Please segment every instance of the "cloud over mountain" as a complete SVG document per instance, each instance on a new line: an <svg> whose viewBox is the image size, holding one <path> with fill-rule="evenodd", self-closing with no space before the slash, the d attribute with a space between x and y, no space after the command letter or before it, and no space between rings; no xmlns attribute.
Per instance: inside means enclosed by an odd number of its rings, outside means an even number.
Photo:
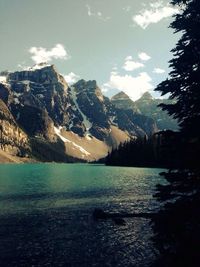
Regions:
<svg viewBox="0 0 200 267"><path fill-rule="evenodd" d="M110 90L108 89L114 88L125 92L132 100L136 100L141 97L141 95L145 92L150 90L153 89L152 80L150 76L145 72L138 73L140 74L136 76L128 75L122 75L112 72L111 71L110 79L108 82L103 85L103 91Z"/></svg>
<svg viewBox="0 0 200 267"><path fill-rule="evenodd" d="M31 59L37 64L41 63L42 62L49 62L53 60L54 59L62 59L66 60L70 58L70 57L64 46L61 44L56 44L54 47L48 50L47 48L41 47L31 47L29 50L30 55L31 53Z"/></svg>
<svg viewBox="0 0 200 267"><path fill-rule="evenodd" d="M70 74L64 75L64 77L66 81L69 85L73 84L78 81L78 80L80 77L80 76L72 72L68 73Z"/></svg>
<svg viewBox="0 0 200 267"><path fill-rule="evenodd" d="M133 60L132 56L127 56L129 57L126 57L123 67L123 69L125 69L127 71L132 71L136 69L144 67L144 64Z"/></svg>
<svg viewBox="0 0 200 267"><path fill-rule="evenodd" d="M151 58L148 54L144 52L140 52L138 55L139 58L143 61L147 61L151 59Z"/></svg>

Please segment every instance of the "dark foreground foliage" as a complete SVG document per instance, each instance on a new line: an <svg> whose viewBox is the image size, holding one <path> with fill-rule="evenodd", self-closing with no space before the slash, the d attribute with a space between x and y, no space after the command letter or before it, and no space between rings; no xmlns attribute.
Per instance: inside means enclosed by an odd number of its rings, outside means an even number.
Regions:
<svg viewBox="0 0 200 267"><path fill-rule="evenodd" d="M157 216L152 218L154 234L155 232L154 241L155 245L160 253L160 255L157 260L152 266L165 267L171 266L195 267L199 266L200 244L200 214L199 210L200 204L200 173L196 172L192 172L188 170L181 171L171 172L163 174L169 183L168 185L157 187L157 194L154 196L159 200L157 201L165 202L164 208L159 212Z"/></svg>
<svg viewBox="0 0 200 267"><path fill-rule="evenodd" d="M183 267L195 267L200 266L200 174L200 84L200 0L174 0L170 2L180 9L180 13L176 15L171 27L177 32L183 33L175 48L172 51L174 56L170 63L171 70L170 78L160 84L156 90L160 91L164 96L167 92L171 94L171 99L175 99L178 101L173 105L162 105L162 108L179 120L180 132L186 145L182 146L182 150L179 154L179 164L176 169L170 170L162 175L168 180L168 185L157 187L157 193L155 196L158 200L165 204L163 209L159 213L152 221L155 234L154 241L156 246L160 252L160 256L153 266L166 267L170 266ZM176 151L179 151L179 147L176 147Z"/></svg>
<svg viewBox="0 0 200 267"><path fill-rule="evenodd" d="M119 147L111 151L108 155L105 161L106 166L107 165L118 166L135 166L142 167L146 166L153 167L157 165L158 163L156 159L156 157L154 149L153 140L144 138L138 138L140 139L133 140L120 145Z"/></svg>

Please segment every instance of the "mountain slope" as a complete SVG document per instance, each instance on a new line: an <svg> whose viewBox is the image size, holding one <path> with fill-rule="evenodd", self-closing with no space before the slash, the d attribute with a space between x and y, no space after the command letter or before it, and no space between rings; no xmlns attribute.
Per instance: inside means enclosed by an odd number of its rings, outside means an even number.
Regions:
<svg viewBox="0 0 200 267"><path fill-rule="evenodd" d="M29 142L27 134L21 129L18 126L14 118L5 103L0 99L0 149L14 156L20 156L24 157L27 156L30 151Z"/></svg>
<svg viewBox="0 0 200 267"><path fill-rule="evenodd" d="M11 115L15 124L27 137L27 141L30 145L30 155L39 160L58 161L72 162L77 159L87 161L97 160L107 154L111 149L116 147L120 144L133 138L142 137L148 135L152 135L157 129L154 120L144 115L136 113L134 109L135 104L132 105L132 109L125 109L121 106L117 107L106 97L102 93L96 82L81 80L69 88L65 80L57 71L54 65L39 65L26 70L8 73L3 82L0 83L0 97L4 106ZM8 139L12 137L8 136Z"/></svg>
<svg viewBox="0 0 200 267"><path fill-rule="evenodd" d="M113 103L117 108L126 110L130 109L137 113L141 113L140 112L135 103L131 100L127 94L122 91L118 93L111 98L112 103Z"/></svg>
<svg viewBox="0 0 200 267"><path fill-rule="evenodd" d="M158 107L159 104L164 103L169 104L175 102L169 99L156 99L152 97L150 93L147 92L143 94L143 95L140 99L135 102L136 105L142 114L147 114L156 121L157 125L160 130L170 129L171 130L178 130L178 125L177 121L170 116L169 116L167 112L162 110L160 107Z"/></svg>
<svg viewBox="0 0 200 267"><path fill-rule="evenodd" d="M114 104L116 108L122 109L127 112L129 112L129 118L130 116L130 110L136 113L134 123L139 125L143 127L145 131L149 134L152 132L147 130L151 128L151 124L144 118L142 120L142 116L146 116L148 113L148 117L152 118L156 123L157 126L159 130L169 129L173 130L177 130L178 128L177 121L175 120L167 114L168 113L162 110L162 109L158 107L159 104L164 103L172 103L172 101L168 99L157 99L153 98L149 92L144 93L142 97L136 101L135 102L130 99L124 92L120 92L111 98L112 103Z"/></svg>

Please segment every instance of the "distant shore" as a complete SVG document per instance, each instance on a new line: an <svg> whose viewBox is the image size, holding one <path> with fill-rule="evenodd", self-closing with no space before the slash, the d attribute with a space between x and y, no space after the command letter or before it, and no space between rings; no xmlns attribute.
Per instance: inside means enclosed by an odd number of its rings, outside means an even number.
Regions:
<svg viewBox="0 0 200 267"><path fill-rule="evenodd" d="M0 163L27 163L35 162L37 161L32 158L20 157L19 157L12 155L11 155L8 153L0 149Z"/></svg>

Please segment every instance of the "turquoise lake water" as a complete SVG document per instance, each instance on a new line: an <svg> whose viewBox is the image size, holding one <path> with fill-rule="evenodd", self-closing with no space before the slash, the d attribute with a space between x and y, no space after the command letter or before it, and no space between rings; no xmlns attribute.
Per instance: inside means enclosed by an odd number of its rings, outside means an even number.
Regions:
<svg viewBox="0 0 200 267"><path fill-rule="evenodd" d="M155 250L151 241L152 231L149 220L142 218L128 218L123 226L116 225L112 220L94 222L92 215L94 208L101 208L109 212L153 212L159 208L159 204L152 196L155 191L155 184L163 182L159 175L160 169L113 167L109 167L101 165L77 164L52 164L25 164L21 165L9 164L0 165L0 266L70 266L74 267L79 266L150 266L156 254Z"/></svg>

